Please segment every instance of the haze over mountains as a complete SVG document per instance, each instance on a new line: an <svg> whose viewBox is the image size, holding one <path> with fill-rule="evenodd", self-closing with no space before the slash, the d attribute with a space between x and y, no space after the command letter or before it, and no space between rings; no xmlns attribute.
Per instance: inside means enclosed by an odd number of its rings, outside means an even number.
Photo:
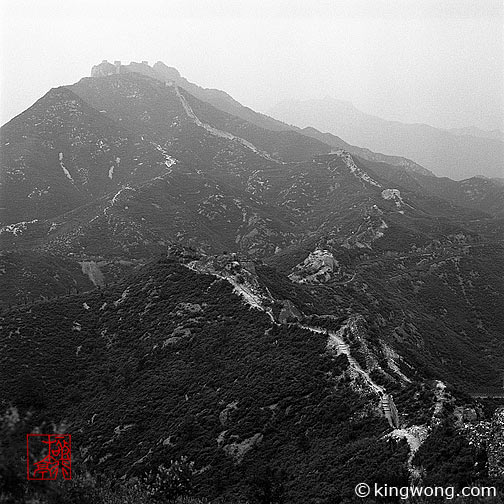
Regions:
<svg viewBox="0 0 504 504"><path fill-rule="evenodd" d="M492 178L504 176L504 141L501 132L496 131L488 133L472 128L453 131L439 129L423 124L405 124L395 121L389 121L361 112L350 103L327 97L325 99L300 101L293 100L281 102L269 111L270 115L283 121L303 128L310 126L341 137L352 144L366 147L374 151L411 158L437 175L459 180L473 176L480 175Z"/></svg>
<svg viewBox="0 0 504 504"><path fill-rule="evenodd" d="M504 132L497 129L489 130L484 130L473 126L473 127L454 128L446 130L451 133L460 136L464 136L469 135L469 136L500 140L504 139Z"/></svg>
<svg viewBox="0 0 504 504"><path fill-rule="evenodd" d="M408 220L410 212L426 217L442 215L448 219L488 217L492 234L497 232L495 216L504 216L504 186L478 176L460 182L437 177L410 159L374 153L368 149L350 145L338 137L310 128L293 128L241 105L223 91L202 88L181 77L177 70L158 62L151 68L146 62L123 65L104 62L92 68L92 78L85 78L74 85L53 89L26 111L1 128L2 156L1 190L4 205L0 214L2 247L78 255L85 262L92 256L139 260L161 251L173 241L189 244L207 252L215 253L224 248L265 258L293 244L298 244L329 225L333 215L349 226L338 242L349 240L367 248L371 242L350 236L361 227L353 209L361 205L354 200L359 194L383 202L381 191L396 189L417 201L408 211L396 214L405 229L420 231L417 220ZM347 166L349 180L334 180L336 166ZM103 265L114 279L123 270ZM365 205L363 215L370 219L375 210ZM382 232L369 223L365 227L372 235ZM15 296L25 298L23 288Z"/></svg>
<svg viewBox="0 0 504 504"><path fill-rule="evenodd" d="M166 497L152 490L160 466L167 465L166 484L173 498L188 494L229 503L287 502L328 504L355 501L354 486L363 480L402 484L500 485L504 472L500 449L504 435L504 416L499 401L504 355L502 300L504 296L504 186L478 176L459 181L437 177L417 160L380 152L316 129L293 127L247 108L223 91L201 88L162 63L103 63L73 85L54 88L0 129L1 160L0 275L3 287L0 306L0 406L17 408L17 424L4 435L17 442L44 422L65 425L80 449L75 462L97 477L80 483L85 504L106 502L93 491L103 477L119 483L114 487L100 487L101 492L129 492L139 504ZM0 460L0 470L26 471L14 448ZM8 492L37 493L17 477ZM181 466L187 483L175 487ZM467 394L493 396L483 403Z"/></svg>

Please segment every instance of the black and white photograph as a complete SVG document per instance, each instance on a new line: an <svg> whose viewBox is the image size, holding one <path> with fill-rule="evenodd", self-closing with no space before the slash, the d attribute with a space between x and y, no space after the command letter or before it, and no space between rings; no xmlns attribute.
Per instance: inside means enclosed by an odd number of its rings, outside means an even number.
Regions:
<svg viewBox="0 0 504 504"><path fill-rule="evenodd" d="M495 0L0 0L0 504L504 504L504 1Z"/></svg>

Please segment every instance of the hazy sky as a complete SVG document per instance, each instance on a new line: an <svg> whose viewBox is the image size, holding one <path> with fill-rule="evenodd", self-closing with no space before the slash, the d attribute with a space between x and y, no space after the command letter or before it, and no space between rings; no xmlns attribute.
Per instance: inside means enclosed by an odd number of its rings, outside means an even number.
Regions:
<svg viewBox="0 0 504 504"><path fill-rule="evenodd" d="M1 54L1 124L24 110L52 87L72 83L89 74L92 65L104 60L162 61L177 68L188 79L202 86L224 89L243 104L265 112L278 101L294 98L304 99L330 96L351 101L361 110L387 118L410 122L424 122L441 127L456 127L474 124L485 127L503 126L504 106L504 4L501 0L220 0L32 0L0 0Z"/></svg>

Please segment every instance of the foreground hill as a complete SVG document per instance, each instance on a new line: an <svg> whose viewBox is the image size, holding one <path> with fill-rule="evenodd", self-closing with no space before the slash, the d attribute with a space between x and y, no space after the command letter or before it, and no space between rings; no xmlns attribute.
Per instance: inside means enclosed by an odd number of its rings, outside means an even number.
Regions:
<svg viewBox="0 0 504 504"><path fill-rule="evenodd" d="M207 497L248 498L250 502L259 502L266 486L287 502L332 502L336 499L352 502L355 483L364 481L403 485L418 480L419 466L427 470L422 477L424 484L466 485L467 481L490 484L501 469L499 463L492 458L494 438L490 435L477 442L472 431L499 426L497 413L492 421L493 408L485 410L440 382L423 382L420 371L388 345L380 324L358 313L360 301L339 316L327 316L342 301L326 296L327 290L293 284L259 263L243 262L231 256L201 257L192 252L176 250L168 258L145 267L138 273L103 291L71 296L4 313L2 317L0 397L8 397L23 418L26 411L33 411L25 429L49 422L65 426L79 450L74 459L74 471L86 469L113 479L129 481L174 460L186 465L191 483L182 489ZM394 404L391 417L381 405L388 401Z"/></svg>

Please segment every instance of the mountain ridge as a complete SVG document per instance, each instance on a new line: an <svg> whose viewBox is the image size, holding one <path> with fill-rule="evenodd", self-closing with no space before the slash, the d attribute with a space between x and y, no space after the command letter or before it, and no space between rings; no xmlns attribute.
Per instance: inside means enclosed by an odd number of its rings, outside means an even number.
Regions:
<svg viewBox="0 0 504 504"><path fill-rule="evenodd" d="M240 103L225 92L217 89L205 89L189 81L180 75L177 69L170 67L159 61L150 67L147 62L138 63L132 62L128 65L123 65L118 62L116 67L105 61L101 65L105 66L105 71L100 70L100 65L93 67L92 75L99 76L109 75L122 72L137 72L157 79L175 82L194 96L210 104L219 109L241 118L263 128L275 131L297 131L304 135L304 131L296 126L290 125L264 114L256 112ZM396 159L392 156L381 160L390 162L394 161L403 166L416 165L411 160ZM345 148L354 154L360 154L353 149L360 149L350 145L342 140L335 147ZM362 149L359 153L366 158L366 152ZM369 153L372 157L378 155L374 153Z"/></svg>
<svg viewBox="0 0 504 504"><path fill-rule="evenodd" d="M434 174L414 161L400 156L394 156L373 152L368 149L351 145L337 136L326 133L322 133L311 126L303 129L283 123L262 114L258 114L245 107L224 92L218 92L227 97L226 101L233 104L232 108L222 105L205 94L206 90L184 79L177 70L160 62L156 63L153 68L149 67L146 61L141 64L133 63L120 66L120 71L139 71L158 79L159 77L154 70L160 66L169 70L165 78L176 77L180 85L197 96L204 102L210 103L218 109L236 115L261 127L275 131L282 128L287 127L302 134L316 139L327 145L337 149L343 148L353 154L372 162L386 163L391 165L398 166L409 171L416 172L421 175L430 176ZM490 192L494 194L488 198L488 202L484 202L481 209L498 215L504 213L504 201L503 196L499 191L492 188ZM465 201L468 206L473 207L479 203L472 199L467 204L467 198L461 197L464 189L459 187L455 188L452 183L453 189L447 191L444 195L454 203L463 205ZM439 196L435 181L416 178L426 192L432 192L433 195ZM270 123L263 123L264 116L276 123L272 128ZM350 102L346 102L346 106L356 110ZM241 113L246 110L245 115Z"/></svg>

